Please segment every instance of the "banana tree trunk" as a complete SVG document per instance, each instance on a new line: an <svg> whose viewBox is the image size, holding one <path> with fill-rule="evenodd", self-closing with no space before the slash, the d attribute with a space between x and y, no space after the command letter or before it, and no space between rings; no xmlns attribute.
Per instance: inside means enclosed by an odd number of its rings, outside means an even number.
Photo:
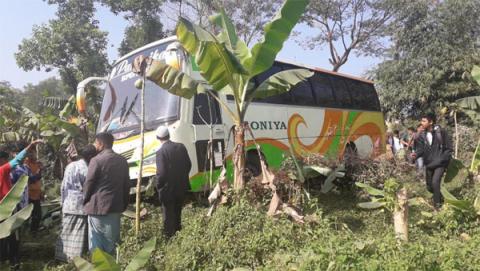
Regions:
<svg viewBox="0 0 480 271"><path fill-rule="evenodd" d="M408 241L408 200L407 191L404 187L398 191L396 195L397 201L394 212L393 216L394 222L394 227L397 238L403 241Z"/></svg>
<svg viewBox="0 0 480 271"><path fill-rule="evenodd" d="M245 123L241 123L243 124L236 125L234 130L235 136L234 135L235 140L235 144L233 160L234 172L234 191L241 191L244 187L244 183L245 183L244 179L245 159Z"/></svg>

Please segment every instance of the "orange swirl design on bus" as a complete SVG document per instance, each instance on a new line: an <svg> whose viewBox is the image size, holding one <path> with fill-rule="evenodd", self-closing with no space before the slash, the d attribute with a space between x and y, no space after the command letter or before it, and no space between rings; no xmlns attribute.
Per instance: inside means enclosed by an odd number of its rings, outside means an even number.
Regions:
<svg viewBox="0 0 480 271"><path fill-rule="evenodd" d="M309 144L304 144L301 139L298 133L298 129L300 125L308 126L304 118L299 114L293 114L289 120L288 125L288 136L289 142L297 154L314 153L329 154L335 156L342 156L347 142L353 142L362 136L369 136L373 144L372 156L378 156L385 148L384 138L385 130L383 122L383 115L379 112L362 112L334 110L325 110L325 114L323 120L323 125L320 133L313 143Z"/></svg>

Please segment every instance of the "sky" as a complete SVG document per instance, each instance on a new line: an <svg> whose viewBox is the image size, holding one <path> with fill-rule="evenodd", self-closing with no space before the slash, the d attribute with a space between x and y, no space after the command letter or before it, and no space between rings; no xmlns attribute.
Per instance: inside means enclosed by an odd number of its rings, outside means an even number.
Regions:
<svg viewBox="0 0 480 271"><path fill-rule="evenodd" d="M41 81L53 76L58 76L56 71L49 72L37 71L25 71L18 67L13 54L18 50L18 46L24 38L29 38L32 33L32 26L37 25L46 24L51 19L55 18L56 5L48 5L45 1L39 0L0 0L0 81L7 81L11 83L13 87L21 89L29 83L36 84ZM278 57L283 60L287 60L316 67L331 69L328 59L328 52L319 48L312 50L303 48L295 42L294 38L290 38L285 44ZM118 58L117 50L123 37L124 28L127 26L127 22L120 16L116 16L104 7L98 6L96 16L100 23L100 29L108 32L108 47L107 51L110 63ZM349 74L361 77L369 69L373 68L381 59L368 57L357 57L352 55L347 63L341 68L340 72ZM304 33L309 31L305 26L299 26L293 30Z"/></svg>

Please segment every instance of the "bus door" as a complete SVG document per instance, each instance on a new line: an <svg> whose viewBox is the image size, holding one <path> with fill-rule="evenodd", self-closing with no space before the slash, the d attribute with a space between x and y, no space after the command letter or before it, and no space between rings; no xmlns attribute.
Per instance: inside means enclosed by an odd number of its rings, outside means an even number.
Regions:
<svg viewBox="0 0 480 271"><path fill-rule="evenodd" d="M221 167L223 162L225 146L225 127L223 123L219 104L214 98L204 93L196 95L194 98L192 123L195 131L195 145L198 171L201 172L209 171L212 165L215 170Z"/></svg>

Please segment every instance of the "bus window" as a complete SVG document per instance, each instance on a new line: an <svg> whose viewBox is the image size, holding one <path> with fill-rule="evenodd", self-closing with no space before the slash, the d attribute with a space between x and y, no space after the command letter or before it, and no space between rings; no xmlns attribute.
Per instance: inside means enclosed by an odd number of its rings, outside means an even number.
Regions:
<svg viewBox="0 0 480 271"><path fill-rule="evenodd" d="M379 100L373 84L361 83L360 83L364 91L366 99L367 100L369 105L369 109L375 111L381 111Z"/></svg>
<svg viewBox="0 0 480 271"><path fill-rule="evenodd" d="M352 101L348 87L345 83L344 79L339 77L329 76L330 80L332 83L336 100L336 104L341 108L351 108L353 104L352 105Z"/></svg>
<svg viewBox="0 0 480 271"><path fill-rule="evenodd" d="M352 98L352 107L353 109L364 110L370 110L371 106L369 101L366 96L366 92L360 82L352 80L346 79L345 78L345 82L346 82Z"/></svg>
<svg viewBox="0 0 480 271"><path fill-rule="evenodd" d="M316 73L309 79L312 85L312 89L315 95L315 102L317 106L328 107L335 107L335 100L332 89L328 77L324 74Z"/></svg>
<svg viewBox="0 0 480 271"><path fill-rule="evenodd" d="M311 84L307 81L303 81L294 86L290 91L291 95L292 96L294 100L294 104L298 105L315 106L315 99L312 93L312 91Z"/></svg>
<svg viewBox="0 0 480 271"><path fill-rule="evenodd" d="M220 110L218 102L207 94L201 93L194 96L194 101L193 124L199 125L210 124L221 124L222 121L221 118Z"/></svg>

